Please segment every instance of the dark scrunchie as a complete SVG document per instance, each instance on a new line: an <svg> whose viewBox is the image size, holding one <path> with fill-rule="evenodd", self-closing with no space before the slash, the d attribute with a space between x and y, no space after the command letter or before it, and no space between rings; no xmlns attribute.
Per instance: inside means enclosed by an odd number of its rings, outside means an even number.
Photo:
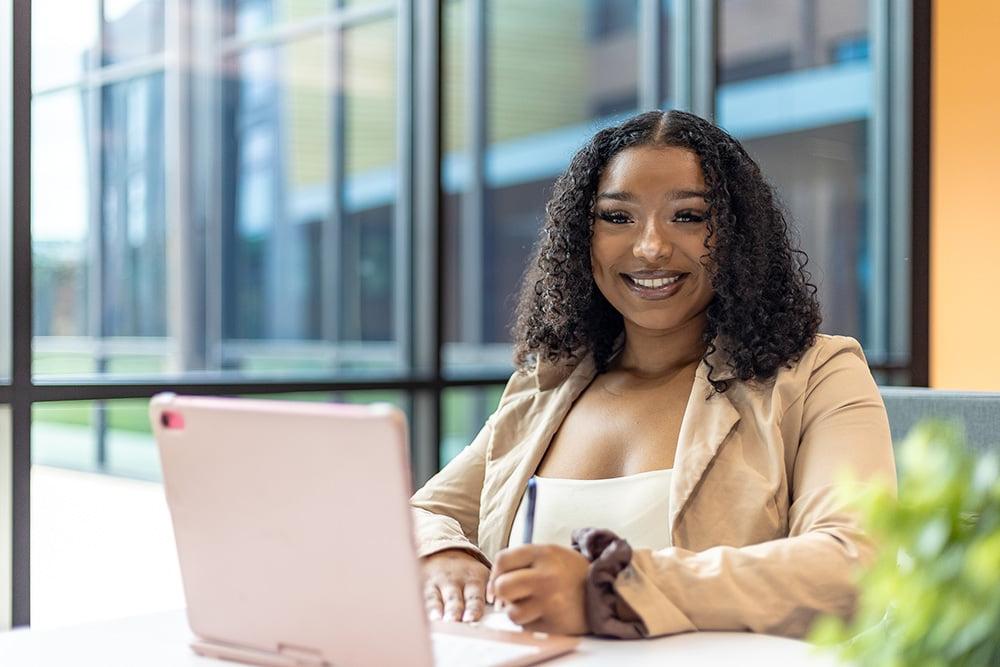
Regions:
<svg viewBox="0 0 1000 667"><path fill-rule="evenodd" d="M613 584L619 573L629 565L632 557L632 549L628 543L611 531L603 529L583 528L572 531L572 547L590 561L585 587L585 610L588 624L592 633L600 636L633 639L645 637L644 626L640 618L622 598L614 591Z"/></svg>

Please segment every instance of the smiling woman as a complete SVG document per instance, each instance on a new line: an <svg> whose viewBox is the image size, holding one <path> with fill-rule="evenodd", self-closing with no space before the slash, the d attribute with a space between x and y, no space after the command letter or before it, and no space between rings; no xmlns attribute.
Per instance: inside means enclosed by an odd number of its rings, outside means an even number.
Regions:
<svg viewBox="0 0 1000 667"><path fill-rule="evenodd" d="M819 613L852 614L856 601L854 571L877 551L834 486L844 468L860 483L896 480L885 409L858 342L851 338L819 334L819 309L802 254L792 247L784 215L758 166L735 139L707 121L683 112L655 110L598 132L577 154L554 186L541 239L524 282L515 329L517 370L479 436L412 498L430 615L475 621L491 596L503 605L512 620L537 631L639 637L698 630L745 630L801 637ZM539 477L533 511L524 509L525 490L531 477Z"/></svg>
<svg viewBox="0 0 1000 667"><path fill-rule="evenodd" d="M548 218L536 261L526 278L517 314L515 361L526 369L539 357L553 361L590 348L601 371L631 312L660 312L659 317L682 319L700 313L703 319L704 360L720 345L725 346L735 376L741 380L765 379L808 348L820 324L820 310L805 268L806 256L792 247L785 217L757 164L734 138L719 128L691 114L675 111L642 113L623 124L600 131L579 152L558 182L547 208ZM623 289L612 287L656 268L687 272L699 279L684 290L694 295L689 311L676 305L667 310L621 301ZM713 387L724 392L728 382L713 377ZM604 268L606 261L618 261L611 277ZM628 259L609 257L624 248ZM678 250L676 257L662 256Z"/></svg>

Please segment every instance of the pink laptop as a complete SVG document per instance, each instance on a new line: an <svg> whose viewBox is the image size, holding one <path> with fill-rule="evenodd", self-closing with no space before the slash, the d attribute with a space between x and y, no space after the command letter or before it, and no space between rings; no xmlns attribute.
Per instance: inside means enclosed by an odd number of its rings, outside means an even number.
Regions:
<svg viewBox="0 0 1000 667"><path fill-rule="evenodd" d="M161 458L165 491L172 518L196 653L261 665L307 667L413 665L531 665L568 652L578 643L574 638L488 629L453 623L428 623L424 610L408 502L410 483L404 413L389 404L357 405L192 397L162 394L151 399L150 415Z"/></svg>

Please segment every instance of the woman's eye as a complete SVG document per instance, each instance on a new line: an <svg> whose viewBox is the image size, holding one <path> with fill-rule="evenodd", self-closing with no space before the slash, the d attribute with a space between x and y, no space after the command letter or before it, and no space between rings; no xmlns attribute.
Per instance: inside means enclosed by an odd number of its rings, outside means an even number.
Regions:
<svg viewBox="0 0 1000 667"><path fill-rule="evenodd" d="M681 211L675 215L675 220L682 222L686 222L699 223L704 221L704 216L693 211Z"/></svg>
<svg viewBox="0 0 1000 667"><path fill-rule="evenodd" d="M598 213L598 217L612 224L627 224L630 220L629 216L625 213L620 211L602 211Z"/></svg>

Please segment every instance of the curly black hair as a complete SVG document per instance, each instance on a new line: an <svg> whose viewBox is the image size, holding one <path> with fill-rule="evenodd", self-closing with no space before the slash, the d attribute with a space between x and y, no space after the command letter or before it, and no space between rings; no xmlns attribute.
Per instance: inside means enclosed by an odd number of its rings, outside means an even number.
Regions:
<svg viewBox="0 0 1000 667"><path fill-rule="evenodd" d="M709 380L717 393L727 391L729 381L715 378L709 358L720 345L734 377L742 381L764 381L774 377L780 367L792 365L813 342L821 320L815 288L805 267L808 258L792 244L784 212L759 167L737 140L710 122L684 111L654 111L639 114L617 125L600 130L576 153L566 171L557 179L546 207L544 226L521 288L513 325L515 366L527 373L541 360L554 361L577 359L592 352L598 372L606 372L615 340L624 329L623 316L608 303L593 279L590 258L593 210L599 177L611 158L625 149L638 146L667 146L688 149L698 156L708 192L707 264L715 294L706 312L707 322L703 337Z"/></svg>

